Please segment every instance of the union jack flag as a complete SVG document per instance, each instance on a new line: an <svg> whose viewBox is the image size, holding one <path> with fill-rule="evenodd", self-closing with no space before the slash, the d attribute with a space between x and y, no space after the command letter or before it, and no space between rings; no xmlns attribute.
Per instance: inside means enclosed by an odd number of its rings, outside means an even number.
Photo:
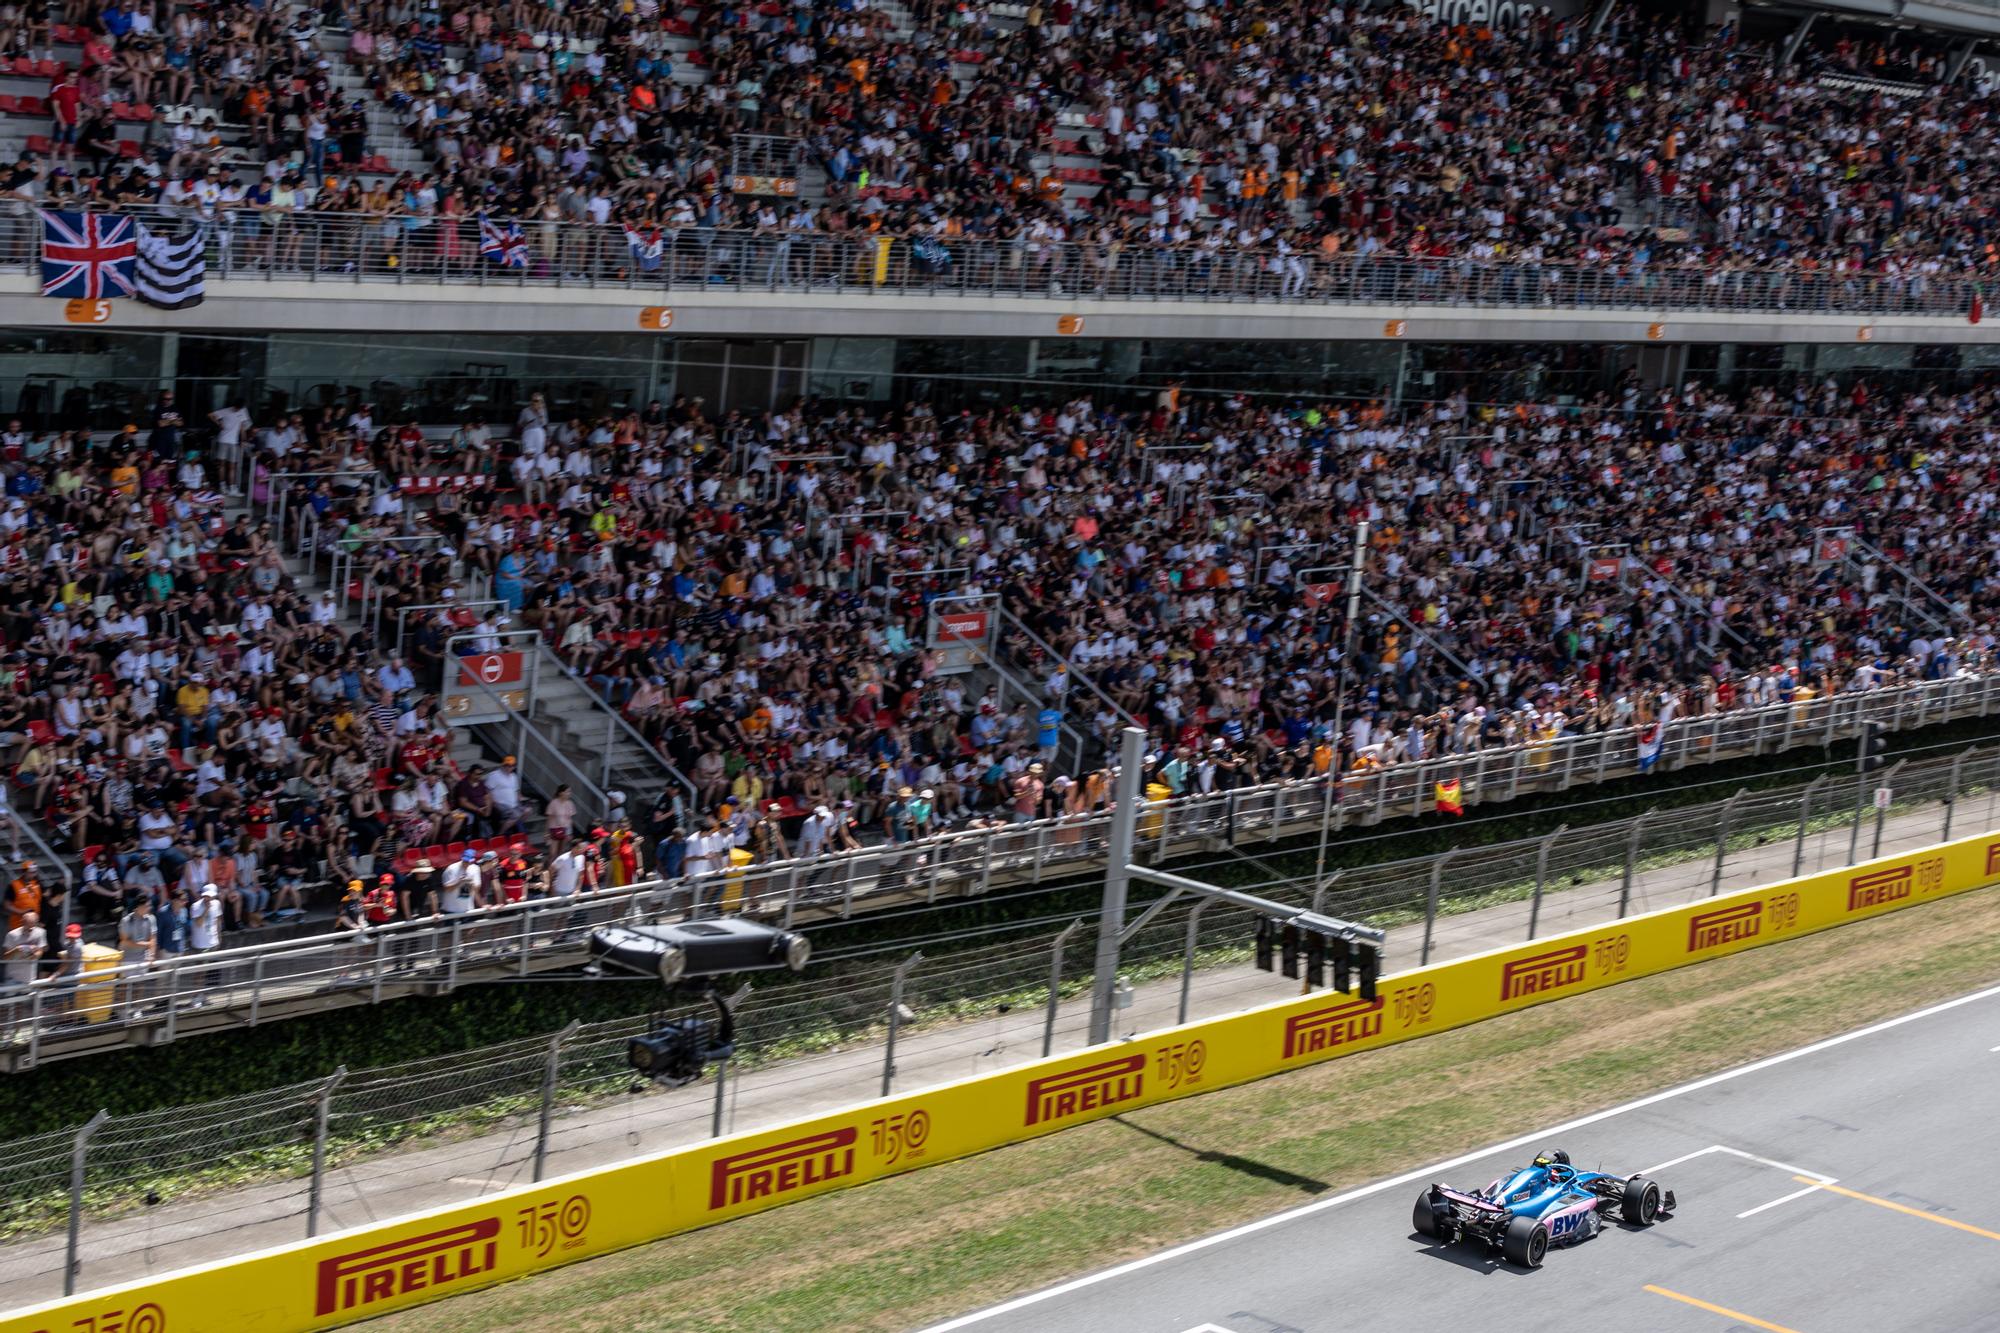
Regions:
<svg viewBox="0 0 2000 1333"><path fill-rule="evenodd" d="M42 286L45 297L96 299L129 296L135 294L132 272L136 257L136 237L130 217L72 212L40 211L44 232L42 259Z"/></svg>
<svg viewBox="0 0 2000 1333"><path fill-rule="evenodd" d="M527 243L517 222L511 221L501 224L494 223L482 216L480 220L481 243L480 251L483 256L504 267L526 268L527 264Z"/></svg>

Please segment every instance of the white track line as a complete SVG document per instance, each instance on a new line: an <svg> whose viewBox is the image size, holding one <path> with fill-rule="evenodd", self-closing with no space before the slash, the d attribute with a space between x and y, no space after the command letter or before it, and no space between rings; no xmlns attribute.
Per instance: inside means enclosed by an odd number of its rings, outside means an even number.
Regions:
<svg viewBox="0 0 2000 1333"><path fill-rule="evenodd" d="M1487 1147L1280 1213L928 1327L920 1333L948 1333L1221 1244L1417 1181L1437 1179L1449 1170L1628 1113L1639 1110L1966 1005L2000 995L1999 985L1764 1059Z"/></svg>
<svg viewBox="0 0 2000 1333"><path fill-rule="evenodd" d="M1836 1183L1837 1178L1830 1178L1806 1187L1736 1215L1737 1220L1747 1218L1780 1205L1819 1191L1824 1184Z"/></svg>

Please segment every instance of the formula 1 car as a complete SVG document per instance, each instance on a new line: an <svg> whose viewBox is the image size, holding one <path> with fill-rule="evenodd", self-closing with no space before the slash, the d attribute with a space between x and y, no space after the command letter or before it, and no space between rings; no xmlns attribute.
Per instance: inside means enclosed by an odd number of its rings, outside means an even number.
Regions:
<svg viewBox="0 0 2000 1333"><path fill-rule="evenodd" d="M1541 1265L1551 1245L1572 1245L1599 1233L1608 1214L1642 1228L1670 1217L1676 1206L1675 1195L1643 1175L1624 1177L1574 1169L1567 1152L1552 1149L1536 1156L1530 1165L1501 1177L1479 1192L1466 1192L1434 1184L1416 1201L1413 1219L1416 1232L1445 1244L1463 1240L1486 1244L1515 1266L1532 1269Z"/></svg>

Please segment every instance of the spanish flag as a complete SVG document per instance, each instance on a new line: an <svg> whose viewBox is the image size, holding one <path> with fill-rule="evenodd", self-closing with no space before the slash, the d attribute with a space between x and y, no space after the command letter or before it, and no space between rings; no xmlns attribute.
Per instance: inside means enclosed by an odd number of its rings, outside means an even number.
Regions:
<svg viewBox="0 0 2000 1333"><path fill-rule="evenodd" d="M1460 781L1454 778L1434 784L1435 806L1437 811L1457 816L1462 816L1463 810Z"/></svg>

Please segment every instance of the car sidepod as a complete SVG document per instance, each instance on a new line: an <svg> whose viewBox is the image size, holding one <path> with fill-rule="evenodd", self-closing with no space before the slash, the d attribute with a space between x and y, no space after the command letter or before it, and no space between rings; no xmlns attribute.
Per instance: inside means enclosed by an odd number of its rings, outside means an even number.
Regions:
<svg viewBox="0 0 2000 1333"><path fill-rule="evenodd" d="M1598 1211L1600 1201L1594 1194L1577 1192L1554 1202L1543 1211L1540 1218L1547 1225L1550 1246L1572 1245L1596 1236L1603 1222Z"/></svg>

